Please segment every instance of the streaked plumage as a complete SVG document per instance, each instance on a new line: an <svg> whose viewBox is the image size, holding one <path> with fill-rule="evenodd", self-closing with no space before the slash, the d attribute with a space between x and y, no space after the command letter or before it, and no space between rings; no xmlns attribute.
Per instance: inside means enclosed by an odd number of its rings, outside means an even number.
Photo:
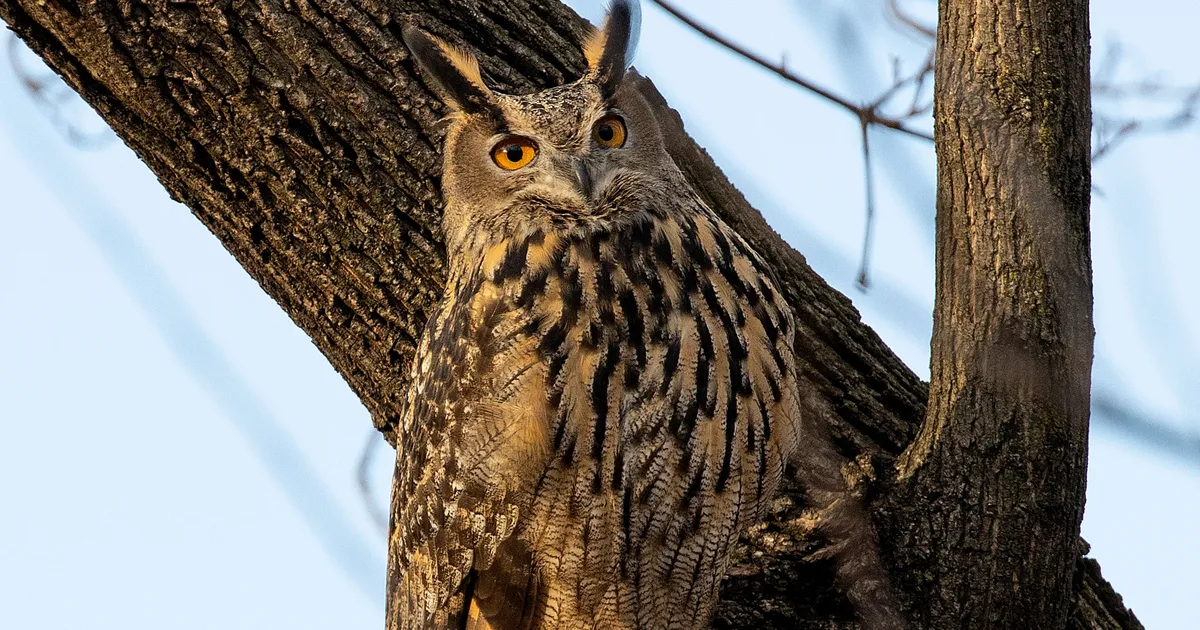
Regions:
<svg viewBox="0 0 1200 630"><path fill-rule="evenodd" d="M404 37L454 113L447 135L443 184L450 274L444 299L431 319L418 352L401 427L393 492L388 593L388 629L688 629L706 627L738 533L759 518L802 441L790 312L757 253L699 199L664 150L649 106L622 83L631 19L628 3L617 2L606 26L587 47L592 71L577 82L519 98L495 93L482 84L472 59L411 28ZM509 136L528 140L538 157L512 172L499 167ZM621 148L600 147L596 124L607 116L619 116L629 137Z"/></svg>

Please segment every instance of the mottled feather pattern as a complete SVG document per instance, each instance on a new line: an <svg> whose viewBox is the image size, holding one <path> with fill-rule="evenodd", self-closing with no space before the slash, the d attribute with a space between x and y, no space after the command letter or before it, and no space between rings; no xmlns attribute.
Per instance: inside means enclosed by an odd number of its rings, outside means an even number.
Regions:
<svg viewBox="0 0 1200 630"><path fill-rule="evenodd" d="M678 217L652 211L614 221L607 227L550 233L539 230L484 245L476 267L456 275L420 349L402 435L395 508L406 574L421 584L425 599L409 603L411 627L420 628L450 593L425 593L434 571L453 571L451 582L464 580L470 570L486 576L497 548L514 530L533 560L541 580L556 587L541 597L543 627L568 627L606 612L615 617L598 627L690 628L707 619L736 535L761 515L763 499L770 497L798 440L799 422L791 351L792 319L755 252L695 198L691 214ZM435 562L429 550L449 545L475 551Z"/></svg>
<svg viewBox="0 0 1200 630"><path fill-rule="evenodd" d="M451 110L445 141L442 183L449 276L445 293L420 342L400 423L389 541L387 630L694 630L707 627L737 537L762 516L786 468L795 469L839 559L838 574L869 627L898 627L865 515L840 476L841 461L814 419L802 417L794 363L792 315L759 255L704 204L665 150L654 112L624 77L628 52L636 41L636 10L625 0L614 0L611 16L588 50L589 71L576 82L517 97L487 89L470 58L412 27L403 31L415 58Z"/></svg>

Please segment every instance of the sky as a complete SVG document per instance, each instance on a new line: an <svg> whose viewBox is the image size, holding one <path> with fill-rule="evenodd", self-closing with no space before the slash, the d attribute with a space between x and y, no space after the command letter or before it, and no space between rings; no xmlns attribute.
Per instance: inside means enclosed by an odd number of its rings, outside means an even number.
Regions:
<svg viewBox="0 0 1200 630"><path fill-rule="evenodd" d="M0 64L0 510L0 628L378 628L382 620L385 538L366 510L357 477L358 458L372 431L368 414L316 348L187 210L169 198L146 167L118 140L85 150L74 147L16 80L6 53ZM654 80L697 139L774 227L834 286L852 298L868 324L919 374L927 378L933 289L933 151L926 143L884 131L871 132L878 196L868 292L854 286L865 222L860 134L853 117L721 50L647 3L636 67ZM1200 133L1195 127L1169 134L1136 136L1097 163L1092 211L1096 337L1095 392L1189 435L1200 435L1200 292L1195 291L1200 225L1195 189ZM1188 628L1196 616L1200 459L1134 439L1102 412L1093 421L1085 534L1107 577L1148 628ZM896 29L877 1L760 0L744 4L699 0L686 3L690 14L728 36L853 99L868 100L890 85L894 56L905 72L922 62L923 42ZM1099 0L1091 4L1096 68L1113 42L1122 46L1119 82L1148 77L1175 84L1200 83L1200 43L1194 36L1200 5L1191 0L1166 0L1149 4ZM386 505L393 452L377 443L368 476L373 504ZM911 0L902 5L933 24L933 2ZM570 2L589 19L602 14L599 1ZM81 105L71 116L88 119Z"/></svg>

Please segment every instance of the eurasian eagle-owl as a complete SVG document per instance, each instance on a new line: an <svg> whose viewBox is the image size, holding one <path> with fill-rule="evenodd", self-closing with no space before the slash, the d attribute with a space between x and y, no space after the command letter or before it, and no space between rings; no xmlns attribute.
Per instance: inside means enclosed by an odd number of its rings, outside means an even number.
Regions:
<svg viewBox="0 0 1200 630"><path fill-rule="evenodd" d="M744 528L760 519L788 464L802 449L819 451L824 463L808 466L809 494L819 506L833 505L844 490L825 437L801 418L792 348L793 316L759 254L705 205L666 152L653 111L625 79L636 31L637 7L620 0L584 48L590 69L578 81L525 96L502 95L485 86L475 58L409 26L403 35L425 76L452 112L445 138L443 186L449 276L443 300L431 318L417 354L400 432L391 511L388 629L691 629L707 626L735 543Z"/></svg>

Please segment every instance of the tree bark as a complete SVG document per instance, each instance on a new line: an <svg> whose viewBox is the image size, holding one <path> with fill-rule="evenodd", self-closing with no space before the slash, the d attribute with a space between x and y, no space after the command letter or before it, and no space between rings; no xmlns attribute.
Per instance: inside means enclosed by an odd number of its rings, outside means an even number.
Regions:
<svg viewBox="0 0 1200 630"><path fill-rule="evenodd" d="M906 504L927 506L906 516L911 520L895 543L910 582L923 597L922 615L928 627L1015 628L1063 628L1068 620L1084 501L1093 339L1089 219L1090 189L1090 48L1088 0L944 0L940 2L935 81L935 142L938 158L936 289L929 410L916 439L899 461L901 496Z"/></svg>
<svg viewBox="0 0 1200 630"><path fill-rule="evenodd" d="M414 347L444 281L444 255L439 235L440 106L416 76L398 32L406 19L477 53L488 81L505 91L523 92L570 80L585 68L578 44L586 26L555 0L467 0L453 3L410 0L220 0L194 3L86 0L0 0L0 17L80 93L153 170L173 197L188 206L313 341L357 393L391 443ZM864 325L848 299L830 288L764 221L694 142L648 80L639 87L659 107L671 155L713 208L762 252L776 272L797 315L797 352L808 411L827 419L839 447L849 458L867 452L881 481L870 487L888 501L883 544L904 570L912 566L903 545L946 540L914 529L945 515L923 504L892 501L891 465L921 426L930 390ZM847 627L848 610L833 588L829 562L810 558L820 543L810 537L799 512L801 494L789 488L772 519L743 539L740 560L725 584L717 628ZM1140 628L1079 547L1076 527L1056 539L1054 570L1022 575L1022 589L1052 589L1054 615L1070 610L1073 628ZM928 455L908 458L919 488L935 488L939 480L914 464L938 461L948 480L968 477L958 435L941 428L918 444L933 443ZM1021 439L1076 439L1078 417L1049 405L1031 431L992 436L991 442L1010 454ZM1056 156L1076 150L1076 139L1033 137L1046 152L1035 168L1059 168ZM929 590L896 572L916 611L931 606ZM1082 486L1070 486L1061 511L1079 510ZM1059 98L1076 95L1072 90L1050 94L1055 112L1073 107ZM1063 567L1074 572L1071 585L1033 581L1060 578ZM1037 286L1018 272L1021 299ZM1072 444L1069 473L1083 470ZM1074 181L1064 192L1087 194L1087 186ZM1065 326L1057 311L1046 316L1046 325ZM1054 122L1043 127L1053 136L1069 126ZM940 410L938 397L929 418L952 418ZM1044 260L1047 279L1061 270ZM987 425L997 431L1020 422ZM939 314L939 327L956 323Z"/></svg>

